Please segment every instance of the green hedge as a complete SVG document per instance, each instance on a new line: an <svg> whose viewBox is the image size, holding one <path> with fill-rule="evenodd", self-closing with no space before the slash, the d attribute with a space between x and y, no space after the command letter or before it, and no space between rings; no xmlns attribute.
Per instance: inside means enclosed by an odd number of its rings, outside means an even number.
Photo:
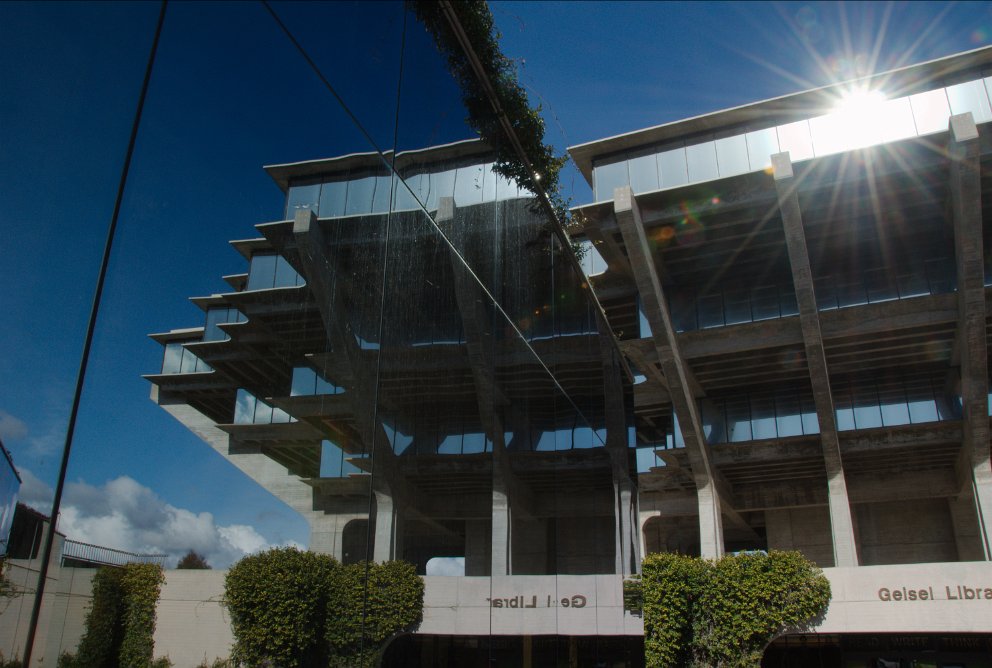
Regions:
<svg viewBox="0 0 992 668"><path fill-rule="evenodd" d="M230 569L225 579L225 604L230 613L235 641L231 658L236 664L254 666L266 663L286 668L326 664L326 652L322 637L329 589L334 573L340 566L331 556L289 548L278 548L243 558Z"/></svg>
<svg viewBox="0 0 992 668"><path fill-rule="evenodd" d="M422 620L424 585L411 564L394 561L380 564L362 562L340 568L336 574L328 603L328 621L325 637L332 651L329 665L342 668L367 667L374 666L389 640L395 635L411 628Z"/></svg>
<svg viewBox="0 0 992 668"><path fill-rule="evenodd" d="M830 600L830 586L822 571L797 552L774 552L730 555L714 561L674 554L653 554L644 559L642 583L646 665L653 667L689 666L731 668L749 668L760 666L762 654L769 643L788 629L800 629L825 612ZM636 583L630 583L626 589L635 590ZM632 591L627 600L637 600Z"/></svg>
<svg viewBox="0 0 992 668"><path fill-rule="evenodd" d="M288 548L278 548L241 559L228 573L225 585L225 604L230 612L235 638L231 659L235 665L256 666L264 664L282 667L327 666L355 668L375 665L389 640L397 634L410 629L422 619L423 583L411 564L399 562L342 566L330 556Z"/></svg>

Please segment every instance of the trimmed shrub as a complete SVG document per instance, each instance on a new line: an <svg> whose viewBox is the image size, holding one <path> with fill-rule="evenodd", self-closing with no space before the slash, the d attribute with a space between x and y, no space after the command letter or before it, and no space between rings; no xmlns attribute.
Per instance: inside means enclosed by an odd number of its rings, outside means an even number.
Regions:
<svg viewBox="0 0 992 668"><path fill-rule="evenodd" d="M225 580L225 604L230 613L235 640L231 660L236 665L258 666L266 663L284 668L326 665L326 646L323 638L329 588L341 566L332 556L288 548L278 548L243 558L229 570Z"/></svg>
<svg viewBox="0 0 992 668"><path fill-rule="evenodd" d="M789 629L800 629L825 612L830 600L830 585L822 572L799 552L769 552L732 555L713 561L673 554L649 554L643 565L642 585L646 665L653 667L685 666L731 668L754 668L760 665L763 652L770 642Z"/></svg>
<svg viewBox="0 0 992 668"><path fill-rule="evenodd" d="M398 560L381 564L362 562L340 568L335 574L328 601L328 620L325 636L330 648L329 665L342 668L364 668L376 665L389 640L394 636L415 626L422 620L424 584L412 565Z"/></svg>

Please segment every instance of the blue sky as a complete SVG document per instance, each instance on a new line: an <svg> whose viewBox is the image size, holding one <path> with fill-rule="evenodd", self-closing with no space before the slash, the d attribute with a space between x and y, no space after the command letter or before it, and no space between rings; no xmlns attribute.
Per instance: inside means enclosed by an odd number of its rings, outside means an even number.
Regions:
<svg viewBox="0 0 992 668"><path fill-rule="evenodd" d="M186 550L195 535L220 563L236 556L239 546L308 540L304 520L239 473L148 399L149 385L139 376L159 369L162 349L145 335L202 323L202 314L186 297L226 291L221 275L245 271L245 264L226 241L254 236L253 225L282 217L282 195L260 166L371 148L257 3L171 4L126 195L69 470L72 527L110 546ZM4 318L0 338L0 435L20 466L38 480L35 491L54 483L88 311L134 106L158 8L157 3L20 3L0 2L0 275ZM549 139L563 150L565 146L990 44L992 7L989 3L809 4L495 2L492 6L506 54L515 60L533 103L543 104ZM392 143L402 12L379 5L275 4L381 148ZM450 79L443 73L422 31L408 27L401 102L400 145L411 148L468 136ZM139 498L162 511L153 521L92 501L101 494L107 499ZM590 190L572 169L563 180L567 197L587 202ZM196 525L192 533L170 532L154 523ZM211 531L228 542L202 538Z"/></svg>

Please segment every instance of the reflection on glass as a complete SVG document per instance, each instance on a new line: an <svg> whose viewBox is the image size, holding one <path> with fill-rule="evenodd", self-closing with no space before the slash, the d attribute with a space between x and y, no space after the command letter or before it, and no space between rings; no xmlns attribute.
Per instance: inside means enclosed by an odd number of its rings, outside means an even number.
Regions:
<svg viewBox="0 0 992 668"><path fill-rule="evenodd" d="M982 80L975 80L947 87L946 90L950 108L953 115L971 112L976 123L981 123L992 121L992 111L986 89Z"/></svg>
<svg viewBox="0 0 992 668"><path fill-rule="evenodd" d="M920 136L931 133L947 131L950 112L947 96L944 89L939 89L909 96L917 131Z"/></svg>
<svg viewBox="0 0 992 668"><path fill-rule="evenodd" d="M641 193L653 191L659 189L658 165L655 153L647 155L631 158L628 162L628 166L630 177L630 185L634 193Z"/></svg>
<svg viewBox="0 0 992 668"><path fill-rule="evenodd" d="M715 144L711 140L705 143L688 146L685 148L689 182L698 182L715 179L719 177Z"/></svg>
<svg viewBox="0 0 992 668"><path fill-rule="evenodd" d="M810 159L814 157L813 143L808 119L779 126L777 132L781 152L788 152L793 162Z"/></svg>
<svg viewBox="0 0 992 668"><path fill-rule="evenodd" d="M775 128L768 128L746 133L746 141L749 160L750 170L754 171L763 170L771 166L771 155L780 152L777 133Z"/></svg>
<svg viewBox="0 0 992 668"><path fill-rule="evenodd" d="M668 188L675 187L687 184L689 181L686 158L686 150L682 147L665 151L658 154L658 163L660 175L660 184L662 188Z"/></svg>
<svg viewBox="0 0 992 668"><path fill-rule="evenodd" d="M615 163L596 165L594 171L594 178L595 196L598 201L611 201L614 197L614 189L620 187L628 185L630 181L628 173L627 161L623 160Z"/></svg>
<svg viewBox="0 0 992 668"><path fill-rule="evenodd" d="M295 215L295 211L301 209L308 209L317 213L320 199L321 183L316 183L307 185L293 185L289 190L285 215L287 219L293 219Z"/></svg>
<svg viewBox="0 0 992 668"><path fill-rule="evenodd" d="M748 146L744 135L737 135L714 140L720 177L727 177L749 172L751 169L748 156Z"/></svg>

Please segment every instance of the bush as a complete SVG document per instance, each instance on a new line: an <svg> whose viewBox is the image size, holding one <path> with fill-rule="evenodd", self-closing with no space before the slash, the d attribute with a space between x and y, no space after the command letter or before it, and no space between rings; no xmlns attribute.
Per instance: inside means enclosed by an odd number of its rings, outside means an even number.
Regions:
<svg viewBox="0 0 992 668"><path fill-rule="evenodd" d="M388 641L395 635L411 628L422 620L424 584L412 565L404 562L393 561L380 564L362 562L340 568L335 574L328 601L328 621L325 636L330 648L330 665L342 668L370 667L376 664Z"/></svg>
<svg viewBox="0 0 992 668"><path fill-rule="evenodd" d="M825 612L830 600L830 585L821 571L798 552L774 552L731 555L712 561L672 554L650 554L644 561L642 583L644 612L646 665L651 666L708 666L724 668L752 668L760 665L763 652L770 642L790 628L799 628Z"/></svg>
<svg viewBox="0 0 992 668"><path fill-rule="evenodd" d="M235 640L231 658L235 665L257 666L267 662L284 668L326 665L326 649L323 637L329 587L340 565L332 556L300 551L294 548L278 548L245 557L230 569L225 580L225 604L230 613Z"/></svg>

